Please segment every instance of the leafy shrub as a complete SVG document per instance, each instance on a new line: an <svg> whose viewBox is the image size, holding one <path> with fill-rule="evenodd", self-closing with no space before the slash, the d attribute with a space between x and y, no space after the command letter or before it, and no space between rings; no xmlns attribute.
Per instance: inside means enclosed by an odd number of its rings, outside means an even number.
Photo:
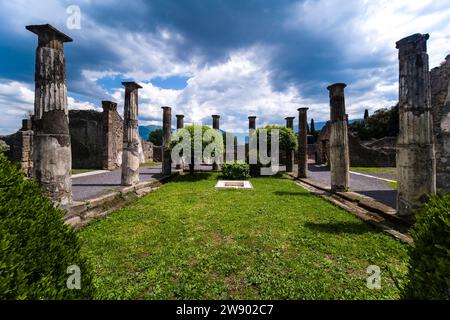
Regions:
<svg viewBox="0 0 450 320"><path fill-rule="evenodd" d="M92 298L94 291L91 273L88 263L80 254L80 244L76 234L71 228L63 224L63 212L53 206L50 200L43 196L36 182L23 179L25 175L2 154L0 154L0 299L87 299ZM77 265L81 271L81 290L71 290L67 288L66 281L71 274L67 274L67 268L72 265Z"/></svg>
<svg viewBox="0 0 450 320"><path fill-rule="evenodd" d="M156 146L162 146L163 140L163 130L159 128L154 130L149 134L148 141L152 143Z"/></svg>
<svg viewBox="0 0 450 320"><path fill-rule="evenodd" d="M403 291L403 297L407 299L450 299L450 194L443 196L435 196L431 197L427 204L416 214L416 222L413 228L412 235L415 245L410 248L410 262L407 283Z"/></svg>
<svg viewBox="0 0 450 320"><path fill-rule="evenodd" d="M241 180L248 179L250 176L249 169L249 165L245 163L224 163L222 167L222 172L223 176L225 179L236 180Z"/></svg>

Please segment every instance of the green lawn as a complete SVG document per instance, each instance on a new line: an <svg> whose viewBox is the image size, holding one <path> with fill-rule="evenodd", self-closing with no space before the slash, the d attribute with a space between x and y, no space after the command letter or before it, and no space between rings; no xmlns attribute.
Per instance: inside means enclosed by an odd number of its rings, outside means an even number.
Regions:
<svg viewBox="0 0 450 320"><path fill-rule="evenodd" d="M140 167L146 167L157 166L161 164L161 162L155 162L151 161L153 162L148 162L142 163L141 162Z"/></svg>
<svg viewBox="0 0 450 320"><path fill-rule="evenodd" d="M406 271L407 249L405 245L379 232L350 214L309 193L287 178L260 178L251 180L255 190L214 190L218 175L205 173L192 176L180 176L127 207L82 229L79 234L84 241L83 252L90 257L95 273L95 282L98 287L98 298L115 299L385 299L398 298L398 291L385 268L389 268L394 275L403 275ZM378 265L382 270L382 289L370 291L366 286L366 270L369 265Z"/></svg>
<svg viewBox="0 0 450 320"><path fill-rule="evenodd" d="M398 171L394 168L390 168L374 167L350 167L350 170L355 171L362 171L370 173L377 173L396 174L397 172Z"/></svg>

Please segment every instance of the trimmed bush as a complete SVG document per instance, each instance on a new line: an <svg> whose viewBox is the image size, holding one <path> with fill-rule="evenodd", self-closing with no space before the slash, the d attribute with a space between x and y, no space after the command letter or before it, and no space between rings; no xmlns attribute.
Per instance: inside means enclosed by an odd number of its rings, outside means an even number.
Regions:
<svg viewBox="0 0 450 320"><path fill-rule="evenodd" d="M416 222L413 228L412 235L415 245L410 248L410 262L407 282L403 292L404 299L450 299L450 194L443 196L432 196L423 209L418 211L416 215Z"/></svg>
<svg viewBox="0 0 450 320"><path fill-rule="evenodd" d="M93 297L94 289L90 268L85 258L80 255L80 243L73 229L63 224L63 212L53 206L50 200L43 196L36 182L24 179L24 175L17 166L13 165L4 155L0 153L0 299L89 299ZM81 289L68 290L66 282L73 273L67 273L67 268L73 265L79 266L81 273Z"/></svg>
<svg viewBox="0 0 450 320"><path fill-rule="evenodd" d="M236 180L244 180L249 178L250 176L249 169L249 165L245 163L231 163L229 164L227 163L222 165L222 172L223 176L225 179Z"/></svg>

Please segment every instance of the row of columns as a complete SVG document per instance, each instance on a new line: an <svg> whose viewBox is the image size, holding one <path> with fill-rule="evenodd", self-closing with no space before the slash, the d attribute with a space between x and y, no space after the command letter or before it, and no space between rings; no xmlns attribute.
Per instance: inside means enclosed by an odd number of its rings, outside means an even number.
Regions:
<svg viewBox="0 0 450 320"><path fill-rule="evenodd" d="M72 200L71 169L71 149L69 127L64 44L73 40L50 25L30 25L25 28L38 36L38 46L36 50L34 124L35 133L33 158L34 164L33 175L38 181L42 189L53 201L63 205L69 204ZM432 129L430 87L427 47L428 34L415 34L397 42L396 46L399 51L399 133L397 149L398 189L398 214L408 215L421 206L426 196L436 192L435 158ZM347 191L349 184L349 151L344 92L345 84L337 83L328 87L330 102L330 119L331 125L330 148L331 191ZM125 89L122 174L121 181L122 185L133 185L139 182L138 90L142 87L134 82L123 82ZM303 178L307 176L307 108L299 108L299 124L298 177ZM171 107L163 107L163 142L162 173L168 176L171 172L171 160L169 146L171 135ZM256 130L256 116L249 116L249 134ZM287 171L293 171L293 153L287 153ZM177 129L184 128L183 115L177 115ZM213 128L219 130L219 115L213 115ZM293 129L293 117L287 117L286 126ZM220 167L214 163L215 171Z"/></svg>

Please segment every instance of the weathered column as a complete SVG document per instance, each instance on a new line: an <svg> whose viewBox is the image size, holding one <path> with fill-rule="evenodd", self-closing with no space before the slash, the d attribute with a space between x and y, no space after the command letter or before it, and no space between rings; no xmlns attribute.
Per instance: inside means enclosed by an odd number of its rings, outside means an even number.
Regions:
<svg viewBox="0 0 450 320"><path fill-rule="evenodd" d="M293 171L294 155L294 150L286 150L286 172L291 172ZM296 117L287 117L285 118L286 122L286 126L289 130L290 129L294 130L294 126L293 122L295 118Z"/></svg>
<svg viewBox="0 0 450 320"><path fill-rule="evenodd" d="M397 167L398 189L397 208L398 214L404 216L413 214L414 210L422 206L427 196L436 192L436 176L435 157L432 130L432 118L430 112L430 88L429 67L427 49L428 34L415 34L397 42L396 46L399 51L399 132L397 148Z"/></svg>
<svg viewBox="0 0 450 320"><path fill-rule="evenodd" d="M256 130L256 116L250 116L248 117L249 121L249 131L254 130Z"/></svg>
<svg viewBox="0 0 450 320"><path fill-rule="evenodd" d="M114 127L114 121L113 114L117 112L117 103L110 101L102 101L102 107L103 111L102 115L103 119L103 134L104 138L103 153L102 168L105 170L112 170L116 168L117 159L115 155L117 148L115 143L115 139L116 131Z"/></svg>
<svg viewBox="0 0 450 320"><path fill-rule="evenodd" d="M177 121L177 130L180 129L184 128L184 115L176 115Z"/></svg>
<svg viewBox="0 0 450 320"><path fill-rule="evenodd" d="M349 149L348 144L347 121L345 110L345 106L344 89L347 85L339 82L328 87L330 98L330 107L331 111L330 124L330 158L331 184L331 191L347 191L349 184Z"/></svg>
<svg viewBox="0 0 450 320"><path fill-rule="evenodd" d="M220 115L212 115L212 125L213 129L218 130L220 129ZM220 165L215 162L214 161L212 168L215 172L216 171L220 170Z"/></svg>
<svg viewBox="0 0 450 320"><path fill-rule="evenodd" d="M308 108L299 108L299 123L298 142L299 146L298 151L298 175L297 173L298 178L306 178L307 176L308 159L307 154L307 134L308 130L307 117L307 112Z"/></svg>
<svg viewBox="0 0 450 320"><path fill-rule="evenodd" d="M138 184L139 180L139 167L140 163L139 158L139 143L138 120L138 89L142 88L140 85L134 82L121 82L125 87L124 119L123 136L122 168L121 184L127 186Z"/></svg>
<svg viewBox="0 0 450 320"><path fill-rule="evenodd" d="M250 116L248 117L249 123L249 130L248 143L245 144L245 148L246 162L249 164L250 168L250 173L252 176L258 174L256 168L257 170L257 166L254 164L250 163L250 151L252 147L256 149L257 149L257 140L256 138L254 142L253 140L253 145L251 145L252 139L251 139L253 135L256 130L256 116ZM256 150L253 151L256 152Z"/></svg>
<svg viewBox="0 0 450 320"><path fill-rule="evenodd" d="M162 157L162 175L169 175L173 172L171 171L172 167L171 154L169 148L170 141L171 137L171 108L167 106L162 107L163 111L163 134Z"/></svg>
<svg viewBox="0 0 450 320"><path fill-rule="evenodd" d="M63 42L69 42L73 40L50 25L45 25L30 25L25 28L38 35L38 46L36 50L34 118L33 175L46 195L54 202L63 205L69 204L72 200L71 168L72 164L71 155L71 145L69 127L66 79L66 72Z"/></svg>
<svg viewBox="0 0 450 320"><path fill-rule="evenodd" d="M184 115L179 115L181 114L177 115L176 114L177 122L177 130L184 128ZM177 171L178 170L182 169L182 165L181 164L177 164L176 167Z"/></svg>

